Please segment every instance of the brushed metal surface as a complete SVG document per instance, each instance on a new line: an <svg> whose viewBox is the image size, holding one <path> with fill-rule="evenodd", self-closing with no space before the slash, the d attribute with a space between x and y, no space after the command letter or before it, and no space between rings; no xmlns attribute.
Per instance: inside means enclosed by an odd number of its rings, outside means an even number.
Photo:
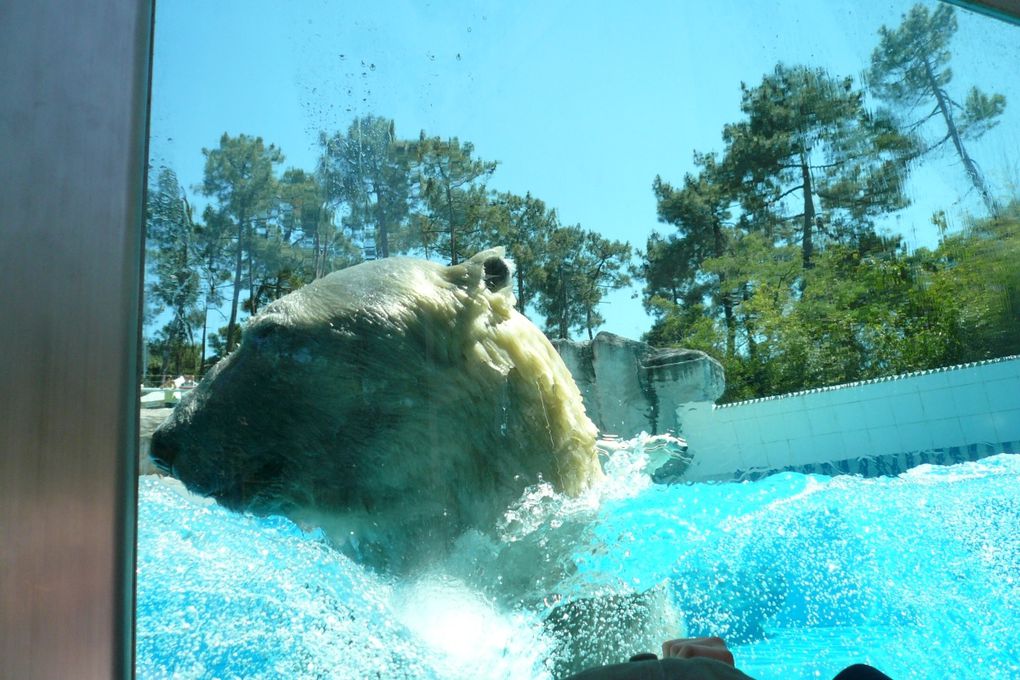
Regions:
<svg viewBox="0 0 1020 680"><path fill-rule="evenodd" d="M131 675L138 384L138 351L147 101L152 6L149 0L70 2L63 0L3 0L0 4L0 678L119 678Z"/></svg>

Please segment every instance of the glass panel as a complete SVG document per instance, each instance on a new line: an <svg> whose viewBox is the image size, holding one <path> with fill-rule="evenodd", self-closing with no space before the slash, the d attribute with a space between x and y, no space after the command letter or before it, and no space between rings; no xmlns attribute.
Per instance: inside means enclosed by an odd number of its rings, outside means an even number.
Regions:
<svg viewBox="0 0 1020 680"><path fill-rule="evenodd" d="M790 1L762 10L740 3L482 3L161 3L157 9L151 133L137 628L138 677L282 677L549 678L655 651L669 638L722 636L743 671L754 677L830 677L853 662L871 663L893 677L1016 676L1017 562L1020 552L1020 245L1017 160L1020 49L1015 26L942 4Z"/></svg>

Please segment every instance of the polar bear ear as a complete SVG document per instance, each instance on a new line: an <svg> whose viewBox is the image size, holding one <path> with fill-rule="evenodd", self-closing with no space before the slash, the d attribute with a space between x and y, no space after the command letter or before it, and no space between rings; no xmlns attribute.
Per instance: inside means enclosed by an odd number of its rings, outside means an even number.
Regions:
<svg viewBox="0 0 1020 680"><path fill-rule="evenodd" d="M495 292L504 289L509 285L511 277L511 268L509 264L503 257L496 256L492 256L483 261L483 268L485 284L490 291Z"/></svg>
<svg viewBox="0 0 1020 680"><path fill-rule="evenodd" d="M451 282L469 289L482 281L490 292L495 292L505 289L510 285L512 273L512 265L504 256L504 248L496 247L481 252L459 265L451 266L446 269L445 276Z"/></svg>
<svg viewBox="0 0 1020 680"><path fill-rule="evenodd" d="M512 266L505 258L505 251L503 247L495 247L478 253L469 260L472 264L481 265L483 278L487 289L494 292L504 289L510 284L512 270Z"/></svg>

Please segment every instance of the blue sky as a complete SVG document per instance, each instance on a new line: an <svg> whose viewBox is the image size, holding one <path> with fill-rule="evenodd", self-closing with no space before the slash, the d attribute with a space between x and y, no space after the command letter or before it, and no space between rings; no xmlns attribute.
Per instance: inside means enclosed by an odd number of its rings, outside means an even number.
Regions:
<svg viewBox="0 0 1020 680"><path fill-rule="evenodd" d="M344 130L356 115L375 114L395 119L398 136L415 137L421 131L474 143L477 156L500 163L489 187L537 196L559 211L560 219L642 247L652 230L670 230L657 222L651 184L657 174L676 183L692 168L692 151L722 150L721 126L739 119L739 82L755 84L778 62L826 67L832 74L858 76L867 66L880 24L895 26L912 2L810 0L772 3L733 0L654 2L337 2L304 0L300 2L161 0L157 5L150 156L154 164L173 167L187 188L202 181L202 147L214 147L222 133L258 135L284 150L286 167L315 168L318 131ZM1007 96L1007 110L999 126L969 148L996 189L1020 180L1017 152L1020 147L1020 42L1017 28L958 11L959 30L953 45L954 92L961 98L971 83ZM886 225L914 245L933 246L937 237L928 219L935 209L946 209L957 226L966 211L980 209L975 195L958 196L967 181L958 162L947 154L915 173L910 190L916 204ZM611 295L603 311L606 330L637 338L651 325L631 289Z"/></svg>

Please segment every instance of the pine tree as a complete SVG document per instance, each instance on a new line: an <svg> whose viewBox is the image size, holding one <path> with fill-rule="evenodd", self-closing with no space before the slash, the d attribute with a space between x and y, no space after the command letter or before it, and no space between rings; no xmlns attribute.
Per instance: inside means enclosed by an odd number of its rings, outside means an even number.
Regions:
<svg viewBox="0 0 1020 680"><path fill-rule="evenodd" d="M834 78L821 69L779 65L754 88L744 85L741 108L748 118L724 128L726 148L723 164L731 174L730 180L743 187L741 195L745 217L752 227L778 242L800 242L804 270L811 269L818 238L847 243L873 232L873 220L909 204L904 190L907 162L917 150L914 138L899 131L891 117L882 112L870 113L863 104L863 93L853 86L852 78Z"/></svg>
<svg viewBox="0 0 1020 680"><path fill-rule="evenodd" d="M239 336L237 332L241 289L247 289L252 296L252 308L256 307L255 288L255 246L256 226L261 223L265 225L275 207L276 187L274 167L283 161L283 155L275 145L266 146L261 138L242 135L231 137L224 132L217 149L203 149L206 160L202 189L204 194L216 200L217 206L208 219L224 220L231 225L234 233L232 248L234 259L233 286L230 315L227 328L226 348L228 352L235 346Z"/></svg>
<svg viewBox="0 0 1020 680"><path fill-rule="evenodd" d="M195 227L192 217L193 211L175 173L166 167L159 169L155 185L148 192L146 210L146 240L150 263L155 277L148 287L149 299L155 303L157 312L170 311L171 319L160 332L157 344L162 358L161 371L165 380L168 371L178 374L189 372L200 373L201 365L196 366L194 356L194 323L198 306L200 280L193 247Z"/></svg>
<svg viewBox="0 0 1020 680"><path fill-rule="evenodd" d="M628 265L631 257L631 247L626 243L608 240L594 232L587 231L576 225L556 228L550 235L542 263L536 306L546 319L545 332L555 338L569 339L571 330L585 331L591 340L595 330L605 322L598 310L598 306L603 300L605 293L629 285Z"/></svg>
<svg viewBox="0 0 1020 680"><path fill-rule="evenodd" d="M880 44L873 52L868 76L870 87L876 96L913 117L909 125L911 130L921 130L934 120L940 120L945 132L918 152L918 156L934 151L951 142L964 167L971 182L980 195L991 215L997 214L998 207L977 164L966 149L965 141L978 138L997 123L1005 108L1005 97L1000 94L987 94L974 87L970 89L962 105L952 98L947 88L954 77L949 65L951 57L949 44L957 29L954 7L948 4L939 4L932 13L923 5L917 4L909 11L898 28L892 29L883 26L880 30Z"/></svg>
<svg viewBox="0 0 1020 680"><path fill-rule="evenodd" d="M337 132L331 136L320 135L322 150L318 172L324 187L327 202L333 210L343 211L347 227L363 241L365 256L369 259L404 252L410 247L407 231L411 197L411 164L415 157L410 144L397 139L393 120L375 116L365 116L353 120L346 133Z"/></svg>
<svg viewBox="0 0 1020 680"><path fill-rule="evenodd" d="M489 206L485 182L496 169L496 163L473 158L474 146L469 142L461 143L456 137L445 140L438 137L427 137L423 131L415 146L417 175L416 179L423 210L418 223L419 238L427 250L432 246L451 264L456 264L484 247L481 237Z"/></svg>
<svg viewBox="0 0 1020 680"><path fill-rule="evenodd" d="M547 208L545 203L528 193L523 197L507 192L494 194L490 199L491 212L484 226L483 238L487 246L500 245L506 248L507 255L514 263L514 274L517 309L524 314L535 295L538 283L540 260L545 251L550 234L558 227L558 221L555 211Z"/></svg>
<svg viewBox="0 0 1020 680"><path fill-rule="evenodd" d="M695 153L695 164L702 169L697 175L687 173L681 188L675 188L657 176L653 185L660 221L675 226L677 231L665 238L655 234L649 239L646 249L647 259L642 274L647 283L645 291L646 308L659 311L660 321L663 314L677 313L683 308L695 308L700 311L707 298L713 306L722 310L726 334L726 356L734 356L737 327L735 314L736 296L732 281L727 281L726 274L707 275L702 265L707 259L723 257L733 236L733 227L729 223L735 191L724 175L714 155Z"/></svg>

